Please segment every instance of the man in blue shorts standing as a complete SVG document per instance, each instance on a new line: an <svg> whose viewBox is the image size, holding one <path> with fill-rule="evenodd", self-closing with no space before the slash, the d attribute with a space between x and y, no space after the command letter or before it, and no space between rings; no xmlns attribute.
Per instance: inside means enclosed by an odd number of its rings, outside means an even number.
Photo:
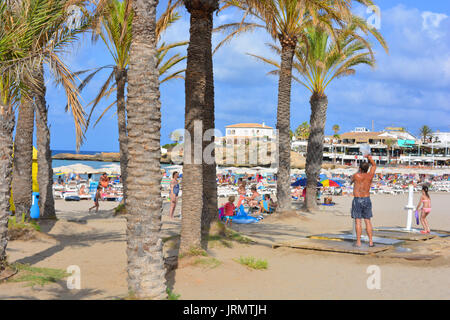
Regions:
<svg viewBox="0 0 450 320"><path fill-rule="evenodd" d="M370 155L364 157L366 157L370 163L364 162L360 164L359 170L352 178L352 183L354 183L354 187L353 192L354 198L352 203L351 216L355 220L357 240L356 241L356 246L361 247L361 240L362 228L361 221L364 219L369 240L369 246L374 247L372 236L373 238L373 230L371 222L372 214L372 204L370 198L370 190L376 169L376 164Z"/></svg>

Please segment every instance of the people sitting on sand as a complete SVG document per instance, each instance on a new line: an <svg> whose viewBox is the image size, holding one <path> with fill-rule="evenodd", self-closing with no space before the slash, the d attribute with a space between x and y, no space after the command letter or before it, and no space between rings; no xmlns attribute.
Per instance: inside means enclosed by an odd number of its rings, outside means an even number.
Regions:
<svg viewBox="0 0 450 320"><path fill-rule="evenodd" d="M232 221L231 217L235 215L236 208L234 204L235 198L234 196L230 196L228 199L228 201L224 206L224 211L225 225L228 225L229 223L230 228L232 225Z"/></svg>
<svg viewBox="0 0 450 320"><path fill-rule="evenodd" d="M242 204L245 199L246 195L246 182L241 178L239 178L238 181L238 190L239 198L237 206L239 208L241 204Z"/></svg>
<svg viewBox="0 0 450 320"><path fill-rule="evenodd" d="M102 188L106 189L108 187L109 183L109 179L106 173L103 173L101 177L100 178L99 184Z"/></svg>
<svg viewBox="0 0 450 320"><path fill-rule="evenodd" d="M258 207L259 203L260 200L261 202L261 196L257 191L257 189L255 185L254 184L251 188L251 192L252 194L251 196L246 198L247 204L251 207Z"/></svg>
<svg viewBox="0 0 450 320"><path fill-rule="evenodd" d="M291 194L293 198L298 199L299 199L302 194L301 195L302 190L301 192L301 187L299 186L297 186Z"/></svg>
<svg viewBox="0 0 450 320"><path fill-rule="evenodd" d="M262 202L261 200L261 205L258 214L267 213L272 213L276 210L277 204L277 203L273 201L269 194L265 194L263 198L265 199Z"/></svg>
<svg viewBox="0 0 450 320"><path fill-rule="evenodd" d="M84 184L82 184L80 188L79 193L81 195L87 195L89 194L87 190L86 189L86 185Z"/></svg>

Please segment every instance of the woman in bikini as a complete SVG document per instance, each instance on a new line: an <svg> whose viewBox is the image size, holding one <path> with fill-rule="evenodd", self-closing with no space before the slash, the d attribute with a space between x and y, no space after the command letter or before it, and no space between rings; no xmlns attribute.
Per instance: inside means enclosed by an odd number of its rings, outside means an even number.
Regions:
<svg viewBox="0 0 450 320"><path fill-rule="evenodd" d="M170 195L171 205L169 214L171 219L175 218L174 217L174 212L176 207L178 196L180 189L179 183L178 180L179 174L175 171L172 175L172 179L170 185Z"/></svg>
<svg viewBox="0 0 450 320"><path fill-rule="evenodd" d="M421 231L421 233L426 234L431 232L427 219L427 216L430 214L431 210L431 199L428 193L428 187L423 185L422 190L422 195L419 203L416 208L417 212L421 206L421 216L420 220L422 224L424 230Z"/></svg>

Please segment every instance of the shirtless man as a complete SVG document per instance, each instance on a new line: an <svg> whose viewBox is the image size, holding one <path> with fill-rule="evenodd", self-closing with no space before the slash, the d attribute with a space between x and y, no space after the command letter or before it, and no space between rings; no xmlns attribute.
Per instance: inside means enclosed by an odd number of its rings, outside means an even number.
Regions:
<svg viewBox="0 0 450 320"><path fill-rule="evenodd" d="M359 171L352 178L352 183L354 183L353 195L354 195L351 212L351 217L355 219L357 239L356 244L357 248L361 246L361 237L362 231L361 220L364 219L369 240L369 246L373 248L373 239L372 241L373 231L371 222L372 214L372 204L370 198L370 190L376 169L376 164L370 155L364 156L370 161L371 168L367 162L361 163Z"/></svg>

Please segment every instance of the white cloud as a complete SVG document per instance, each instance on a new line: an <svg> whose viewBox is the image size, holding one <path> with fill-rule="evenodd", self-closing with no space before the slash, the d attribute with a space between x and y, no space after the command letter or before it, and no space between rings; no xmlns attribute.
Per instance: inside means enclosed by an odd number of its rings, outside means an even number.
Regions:
<svg viewBox="0 0 450 320"><path fill-rule="evenodd" d="M422 25L422 29L427 31L431 38L436 39L440 38L442 36L442 32L439 29L440 23L444 20L448 18L449 17L445 14L434 13L429 11L426 11L421 14L423 20Z"/></svg>

